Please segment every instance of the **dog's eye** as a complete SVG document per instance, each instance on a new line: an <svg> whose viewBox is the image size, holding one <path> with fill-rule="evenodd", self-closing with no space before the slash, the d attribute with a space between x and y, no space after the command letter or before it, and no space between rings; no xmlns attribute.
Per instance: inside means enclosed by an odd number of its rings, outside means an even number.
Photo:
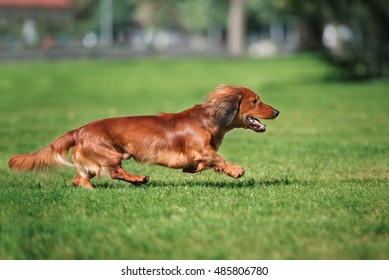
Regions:
<svg viewBox="0 0 389 280"><path fill-rule="evenodd" d="M255 99L251 102L254 104L256 104L258 100L256 99Z"/></svg>

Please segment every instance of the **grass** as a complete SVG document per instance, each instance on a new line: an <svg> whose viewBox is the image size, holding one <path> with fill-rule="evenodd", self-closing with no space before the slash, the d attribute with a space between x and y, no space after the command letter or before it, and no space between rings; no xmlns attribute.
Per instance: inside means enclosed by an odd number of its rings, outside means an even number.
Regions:
<svg viewBox="0 0 389 280"><path fill-rule="evenodd" d="M331 70L313 56L290 56L263 60L161 59L145 59L122 61L78 61L10 63L0 65L0 259L389 259L389 108L388 79L361 83L341 83L326 79ZM15 153L26 153L39 149L67 131L99 118L125 115L154 114L161 111L176 112L202 102L204 96L219 83L246 85L260 93L263 100L282 111L278 119L266 122L268 129L264 135L237 129L227 135L219 152L228 160L245 168L246 176L237 180L209 171L198 174L189 174L156 166L142 166L129 161L123 165L133 173L150 175L151 181L143 187L133 187L121 182L104 179L94 181L98 191L93 192L71 187L74 170L64 169L45 175L11 173L7 166L8 159Z"/></svg>

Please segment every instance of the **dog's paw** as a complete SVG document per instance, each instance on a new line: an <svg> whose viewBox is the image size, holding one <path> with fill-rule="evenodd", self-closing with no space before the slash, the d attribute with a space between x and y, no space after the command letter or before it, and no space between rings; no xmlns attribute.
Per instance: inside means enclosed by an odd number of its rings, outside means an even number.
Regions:
<svg viewBox="0 0 389 280"><path fill-rule="evenodd" d="M228 175L234 178L239 178L243 176L245 172L245 171L242 167L238 166L234 166L234 168L230 171Z"/></svg>
<svg viewBox="0 0 389 280"><path fill-rule="evenodd" d="M136 186L139 186L148 182L149 180L149 176L137 176L136 180L130 181L130 183Z"/></svg>

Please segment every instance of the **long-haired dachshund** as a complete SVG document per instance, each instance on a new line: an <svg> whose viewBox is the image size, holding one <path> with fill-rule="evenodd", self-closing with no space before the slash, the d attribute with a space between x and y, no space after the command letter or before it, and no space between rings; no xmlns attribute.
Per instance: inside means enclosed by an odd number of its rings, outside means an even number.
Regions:
<svg viewBox="0 0 389 280"><path fill-rule="evenodd" d="M35 152L28 154L14 155L9 162L9 167L15 170L27 172L32 170L43 171L52 167L71 166L76 168L77 174L73 181L73 185L94 189L90 181L93 177L101 175L102 171L108 171L112 179L124 180L135 185L145 184L149 180L148 176L133 175L125 171L120 164L122 160L131 158L143 164L156 164L192 173L210 169L224 173L234 178L238 178L244 175L244 169L228 162L216 152L221 144L225 133L235 128L248 128L258 132L264 132L266 128L258 119L273 119L278 116L279 111L262 102L258 95L246 87L240 87L221 85L207 96L205 103L198 105L179 113L171 114L163 113L152 116L136 116L112 118L95 121L75 130L70 131L47 146ZM68 152L72 148L72 164L68 160Z"/></svg>

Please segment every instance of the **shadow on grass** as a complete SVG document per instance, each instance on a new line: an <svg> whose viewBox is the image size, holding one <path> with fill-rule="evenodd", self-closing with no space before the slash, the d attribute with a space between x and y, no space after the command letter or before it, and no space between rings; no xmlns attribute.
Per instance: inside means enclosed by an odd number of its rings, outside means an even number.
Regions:
<svg viewBox="0 0 389 280"><path fill-rule="evenodd" d="M282 186L286 186L295 182L285 179L278 179L258 180L251 178L247 179L229 180L165 180L152 180L146 184L139 186L135 186L128 184L129 187L141 188L166 187L199 187L222 188L242 188L263 187ZM119 187L117 183L113 181L108 181L104 182L99 182L94 184L96 188L114 188Z"/></svg>

